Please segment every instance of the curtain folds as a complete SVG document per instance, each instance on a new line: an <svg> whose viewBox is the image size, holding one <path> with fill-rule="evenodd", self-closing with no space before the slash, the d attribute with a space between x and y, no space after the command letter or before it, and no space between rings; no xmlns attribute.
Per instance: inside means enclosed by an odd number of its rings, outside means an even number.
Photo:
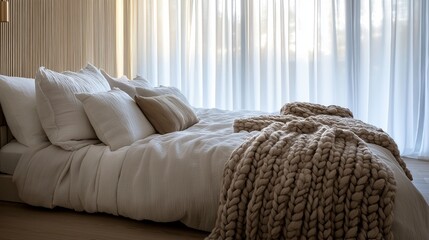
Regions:
<svg viewBox="0 0 429 240"><path fill-rule="evenodd" d="M125 46L123 72L130 75L140 74L155 84L179 87L195 107L216 107L226 109L240 109L278 111L283 104L292 101L306 101L324 104L333 104L348 107L355 113L355 117L381 127L396 140L403 154L415 157L429 159L429 69L428 65L429 47L429 4L424 0L387 0L323 1L269 0L265 1L251 0L184 1L178 0L128 0L124 6L125 25L124 36Z"/></svg>

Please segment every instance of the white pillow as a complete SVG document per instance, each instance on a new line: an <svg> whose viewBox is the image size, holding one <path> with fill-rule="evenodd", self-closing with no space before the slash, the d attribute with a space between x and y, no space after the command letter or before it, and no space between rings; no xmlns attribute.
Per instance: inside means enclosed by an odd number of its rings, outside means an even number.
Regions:
<svg viewBox="0 0 429 240"><path fill-rule="evenodd" d="M137 95L144 97L152 97L171 94L176 96L186 104L189 106L191 106L188 101L187 99L181 92L178 88L174 87L159 86L161 87L149 88L142 88L140 87L136 88Z"/></svg>
<svg viewBox="0 0 429 240"><path fill-rule="evenodd" d="M150 123L146 118L132 98L124 92L116 88L116 89L106 92L92 94L86 93L76 94L77 98L82 102L86 113L99 139L104 143L110 147L112 151L131 144L138 140L146 137L155 133L154 129Z"/></svg>
<svg viewBox="0 0 429 240"><path fill-rule="evenodd" d="M88 63L86 67L78 72L68 72L58 73L47 69L42 66L36 74L36 89L37 109L43 128L52 144L59 146L66 150L75 150L87 145L99 142L95 133L86 115L81 102L75 96L76 93L89 92L87 93L105 92L110 90L110 86L99 70Z"/></svg>
<svg viewBox="0 0 429 240"><path fill-rule="evenodd" d="M36 104L35 83L34 79L13 77L0 75L0 102L8 125L13 135L19 143L30 147L35 146L43 142L47 141L46 135L43 130L36 109Z"/></svg>
<svg viewBox="0 0 429 240"><path fill-rule="evenodd" d="M121 78L114 78L109 75L102 69L101 68L101 72L108 82L111 88L118 88L125 92L133 99L136 94L136 87L152 88L153 86L145 79L139 76L133 79L135 80L130 80L125 76L119 77Z"/></svg>

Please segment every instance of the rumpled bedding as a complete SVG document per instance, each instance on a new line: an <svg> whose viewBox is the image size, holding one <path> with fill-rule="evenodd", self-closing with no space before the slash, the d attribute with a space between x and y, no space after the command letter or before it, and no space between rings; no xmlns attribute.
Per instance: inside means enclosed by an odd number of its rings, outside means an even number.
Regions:
<svg viewBox="0 0 429 240"><path fill-rule="evenodd" d="M245 132L233 133L233 123L234 119L260 115L260 112L233 112L214 109L198 109L196 113L201 121L187 130L163 135L156 134L136 142L130 146L124 147L112 152L107 146L101 144L87 146L75 151L66 151L53 145L47 144L32 149L23 155L14 173L14 179L22 200L31 205L52 208L58 206L86 212L103 212L139 220L145 219L160 222L180 221L192 228L211 232L215 224L224 167L232 152L247 139L259 132ZM369 144L370 150L391 168L395 177L397 189L392 230L396 239L425 239L429 234L429 209L427 203L406 176L390 152L381 147Z"/></svg>

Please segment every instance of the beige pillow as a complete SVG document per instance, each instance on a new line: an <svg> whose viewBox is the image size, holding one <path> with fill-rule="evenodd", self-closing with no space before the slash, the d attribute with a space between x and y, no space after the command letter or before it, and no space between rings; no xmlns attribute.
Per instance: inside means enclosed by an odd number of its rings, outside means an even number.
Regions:
<svg viewBox="0 0 429 240"><path fill-rule="evenodd" d="M136 90L137 95L145 97L152 97L164 95L171 94L177 97L183 102L189 106L191 106L186 98L181 92L178 88L174 87L160 86L161 87L149 88L137 87Z"/></svg>
<svg viewBox="0 0 429 240"><path fill-rule="evenodd" d="M164 134L176 131L180 131L186 129L195 124L199 121L199 120L191 108L185 103L177 97L173 95L169 94L168 95L164 95L152 97L135 96L135 101L152 125L160 134Z"/></svg>

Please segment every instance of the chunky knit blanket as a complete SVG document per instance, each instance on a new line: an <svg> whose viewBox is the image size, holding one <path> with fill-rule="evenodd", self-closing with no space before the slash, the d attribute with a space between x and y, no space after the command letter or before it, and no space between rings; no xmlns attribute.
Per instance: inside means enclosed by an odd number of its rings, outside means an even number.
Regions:
<svg viewBox="0 0 429 240"><path fill-rule="evenodd" d="M392 171L385 165L369 150L367 143L377 144L390 150L407 175L411 179L411 175L400 156L397 146L393 140L380 129L353 118L350 110L336 106L325 106L307 103L290 103L281 108L281 115L262 116L246 119L237 119L234 123L234 131L261 131L259 134L245 142L233 152L225 167L223 183L220 196L220 202L216 224L208 239L381 239L393 239L391 228L393 220L393 210L395 195L395 182Z"/></svg>

